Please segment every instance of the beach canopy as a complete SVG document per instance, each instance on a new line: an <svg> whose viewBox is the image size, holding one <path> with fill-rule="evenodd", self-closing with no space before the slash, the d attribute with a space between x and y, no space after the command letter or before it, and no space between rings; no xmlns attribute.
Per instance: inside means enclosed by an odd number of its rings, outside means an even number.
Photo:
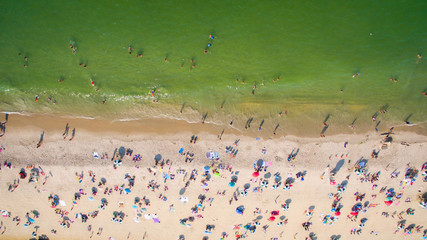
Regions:
<svg viewBox="0 0 427 240"><path fill-rule="evenodd" d="M253 173L252 176L254 177L258 177L259 176L259 172L257 171Z"/></svg>
<svg viewBox="0 0 427 240"><path fill-rule="evenodd" d="M188 200L188 197L184 196L181 196L179 199L179 201L184 202L188 202L189 198Z"/></svg>

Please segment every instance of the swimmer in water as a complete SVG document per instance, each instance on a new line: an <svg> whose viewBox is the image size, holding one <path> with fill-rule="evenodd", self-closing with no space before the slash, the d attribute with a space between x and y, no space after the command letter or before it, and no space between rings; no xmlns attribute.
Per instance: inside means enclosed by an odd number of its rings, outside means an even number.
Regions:
<svg viewBox="0 0 427 240"><path fill-rule="evenodd" d="M94 81L91 79L90 79L92 87L93 86L95 86Z"/></svg>
<svg viewBox="0 0 427 240"><path fill-rule="evenodd" d="M417 54L417 62L418 64L421 58L422 58L421 54Z"/></svg>
<svg viewBox="0 0 427 240"><path fill-rule="evenodd" d="M357 72L351 77L356 78L354 77L361 75L359 74L361 73Z"/></svg>

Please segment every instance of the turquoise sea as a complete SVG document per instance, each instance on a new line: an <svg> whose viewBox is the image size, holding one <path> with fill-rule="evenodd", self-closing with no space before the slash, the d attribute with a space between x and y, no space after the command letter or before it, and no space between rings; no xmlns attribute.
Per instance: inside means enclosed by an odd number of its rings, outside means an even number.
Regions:
<svg viewBox="0 0 427 240"><path fill-rule="evenodd" d="M427 88L427 30L427 0L404 1L256 1L252 0L180 1L63 1L19 1L0 1L0 111L52 114L126 120L154 117L175 118L198 123L207 112L206 122L227 126L234 119L234 128L243 129L247 119L253 117L252 127L257 129L264 118L263 131L272 131L279 123L278 134L317 135L323 129L322 123L329 114L327 133L352 132L348 127L353 121L357 131L373 130L378 122L381 131L392 125L402 125L405 119L426 129L427 113L427 97L422 94ZM377 122L371 120L376 112L387 109L387 113L378 113ZM70 43L77 49L74 55ZM278 116L285 108L288 113Z"/></svg>

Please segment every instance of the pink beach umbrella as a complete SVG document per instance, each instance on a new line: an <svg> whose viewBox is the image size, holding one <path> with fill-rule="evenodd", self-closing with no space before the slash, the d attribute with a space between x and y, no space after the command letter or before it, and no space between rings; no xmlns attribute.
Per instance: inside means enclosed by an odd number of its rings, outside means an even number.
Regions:
<svg viewBox="0 0 427 240"><path fill-rule="evenodd" d="M269 221L274 221L275 219L274 215L273 217L272 215L269 219Z"/></svg>
<svg viewBox="0 0 427 240"><path fill-rule="evenodd" d="M259 176L259 172L257 171L253 173L252 176L254 177L258 177Z"/></svg>

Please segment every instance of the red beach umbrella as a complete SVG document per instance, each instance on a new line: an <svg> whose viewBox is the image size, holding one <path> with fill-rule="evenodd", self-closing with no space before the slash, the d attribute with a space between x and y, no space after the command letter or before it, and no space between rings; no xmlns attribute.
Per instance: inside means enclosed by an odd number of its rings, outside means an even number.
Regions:
<svg viewBox="0 0 427 240"><path fill-rule="evenodd" d="M258 177L259 176L259 172L257 171L253 173L252 176L254 177Z"/></svg>
<svg viewBox="0 0 427 240"><path fill-rule="evenodd" d="M339 212L335 212L335 216L338 216L342 213Z"/></svg>
<svg viewBox="0 0 427 240"><path fill-rule="evenodd" d="M357 216L358 214L358 212L351 212L350 214L353 216Z"/></svg>
<svg viewBox="0 0 427 240"><path fill-rule="evenodd" d="M273 217L272 215L269 219L269 221L274 221L275 219L274 215Z"/></svg>
<svg viewBox="0 0 427 240"><path fill-rule="evenodd" d="M388 206L389 206L394 202L392 201L384 201L384 203Z"/></svg>

